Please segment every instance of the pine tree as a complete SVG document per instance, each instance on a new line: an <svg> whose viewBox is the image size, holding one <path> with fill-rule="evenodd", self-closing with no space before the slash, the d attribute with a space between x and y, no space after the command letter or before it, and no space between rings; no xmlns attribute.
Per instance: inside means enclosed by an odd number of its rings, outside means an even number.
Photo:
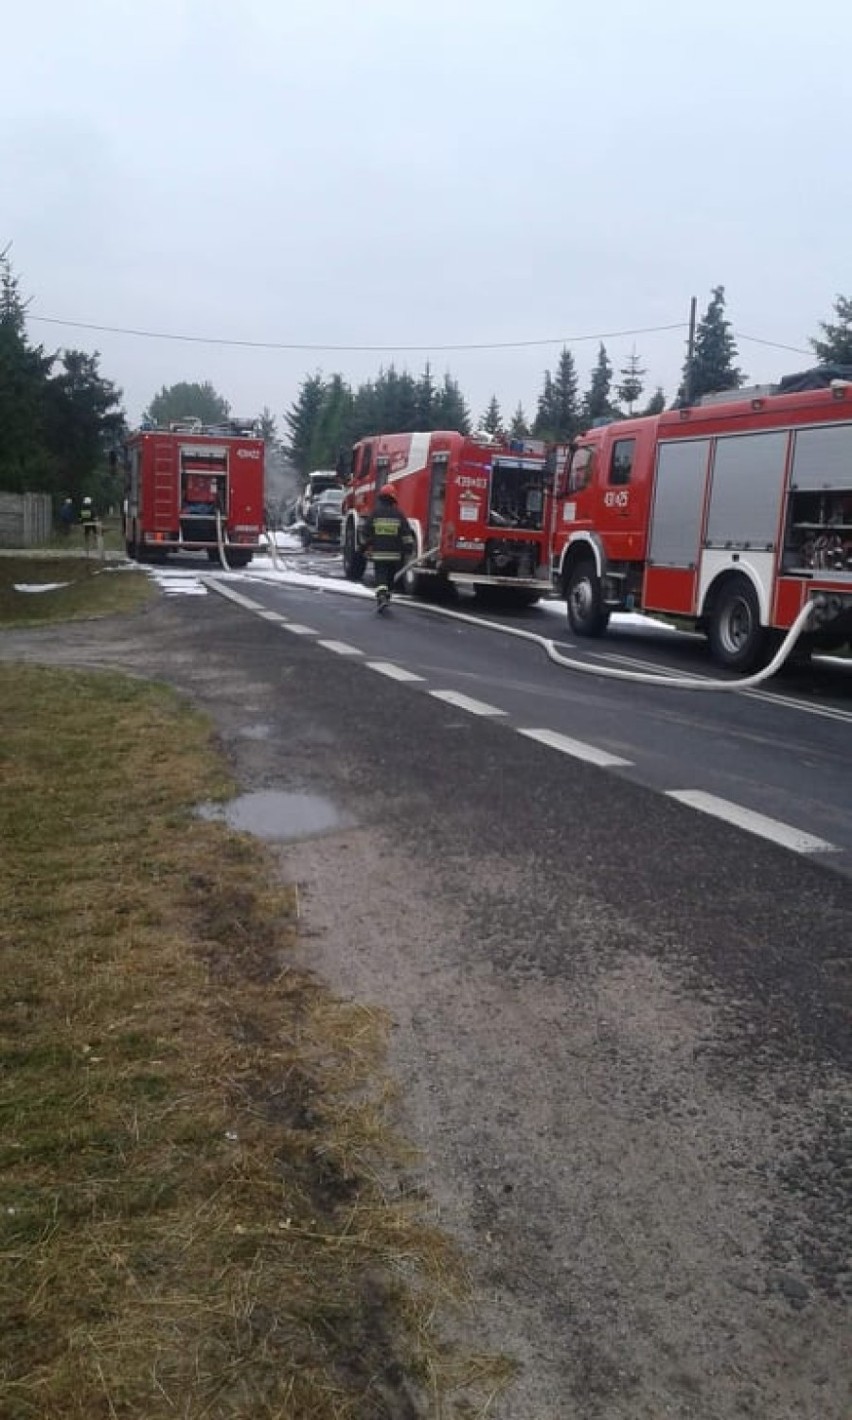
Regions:
<svg viewBox="0 0 852 1420"><path fill-rule="evenodd" d="M664 392L661 386L658 386L642 412L645 415L656 415L662 413L665 408L665 399Z"/></svg>
<svg viewBox="0 0 852 1420"><path fill-rule="evenodd" d="M470 434L470 416L468 407L456 380L447 371L441 386L436 395L435 428L453 430L466 434Z"/></svg>
<svg viewBox="0 0 852 1420"><path fill-rule="evenodd" d="M492 395L488 405L478 424L478 428L495 437L501 437L505 434L501 410L496 395Z"/></svg>
<svg viewBox="0 0 852 1420"><path fill-rule="evenodd" d="M7 248L0 255L0 490L12 492L52 491L57 476L56 461L45 431L45 416L50 373L55 357L45 356L42 347L30 347L26 335L25 315L27 303L20 294L19 282L12 269Z"/></svg>
<svg viewBox="0 0 852 1420"><path fill-rule="evenodd" d="M284 418L290 435L284 450L299 472L305 474L311 470L310 456L324 400L325 384L322 375L318 372L304 379L296 400L285 414Z"/></svg>
<svg viewBox="0 0 852 1420"><path fill-rule="evenodd" d="M307 466L306 471L335 468L340 451L351 442L353 399L351 390L340 374L334 374L323 385L322 397L307 452Z"/></svg>
<svg viewBox="0 0 852 1420"><path fill-rule="evenodd" d="M551 372L548 368L544 373L542 390L538 398L536 415L532 427L532 431L535 436L553 441L557 439L556 428L558 421L557 406L554 383Z"/></svg>
<svg viewBox="0 0 852 1420"><path fill-rule="evenodd" d="M61 370L48 384L45 414L45 424L48 440L54 450L64 495L77 500L87 491L94 492L94 482L100 481L103 493L107 492L106 461L108 452L118 444L125 430L124 418L120 406L121 392L109 381L102 378L99 371L99 355L76 350L64 350L61 355Z"/></svg>
<svg viewBox="0 0 852 1420"><path fill-rule="evenodd" d="M530 436L530 430L523 407L521 402L519 402L514 413L510 426L509 433L512 438L524 438Z"/></svg>
<svg viewBox="0 0 852 1420"><path fill-rule="evenodd" d="M724 286L714 288L706 313L697 326L693 361L685 363L679 399L691 402L706 394L739 388L744 381L743 372L733 364L738 352L729 322L725 316L725 301Z"/></svg>
<svg viewBox="0 0 852 1420"><path fill-rule="evenodd" d="M833 308L837 318L836 323L820 322L820 328L824 335L824 340L811 338L810 342L821 364L835 364L852 366L852 299L838 295Z"/></svg>
<svg viewBox="0 0 852 1420"><path fill-rule="evenodd" d="M261 436L268 446L277 443L278 437L276 420L268 406L264 406L257 418L257 424L259 428Z"/></svg>
<svg viewBox="0 0 852 1420"><path fill-rule="evenodd" d="M434 420L435 388L430 364L428 360L417 383L415 401L416 425L417 430L424 431L430 430L435 427Z"/></svg>
<svg viewBox="0 0 852 1420"><path fill-rule="evenodd" d="M613 416L613 410L610 398L612 375L612 366L602 342L599 347L598 357L591 376L590 386L583 400L583 423L589 427L602 420L610 420Z"/></svg>
<svg viewBox="0 0 852 1420"><path fill-rule="evenodd" d="M533 426L533 435L552 442L564 443L575 435L580 425L577 372L573 356L567 347L563 347L559 358L555 378L549 370L545 371L542 393L539 397L536 416Z"/></svg>
<svg viewBox="0 0 852 1420"><path fill-rule="evenodd" d="M632 415L634 406L644 389L644 377L647 372L645 368L640 366L638 356L634 345L626 365L618 371L623 377L621 381L616 387L616 393L620 401L627 406L628 414Z"/></svg>

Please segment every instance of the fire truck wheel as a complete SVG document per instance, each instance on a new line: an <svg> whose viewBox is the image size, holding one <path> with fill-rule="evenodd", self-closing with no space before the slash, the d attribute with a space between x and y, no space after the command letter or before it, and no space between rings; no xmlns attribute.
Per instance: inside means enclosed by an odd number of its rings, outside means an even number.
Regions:
<svg viewBox="0 0 852 1420"><path fill-rule="evenodd" d="M748 673L764 661L768 640L765 628L761 625L758 600L754 587L747 578L738 575L726 582L716 596L709 620L709 642L714 659L724 667Z"/></svg>
<svg viewBox="0 0 852 1420"><path fill-rule="evenodd" d="M362 581L366 565L365 557L357 548L355 544L355 537L353 525L348 523L345 530L343 546L343 564L345 576L352 581Z"/></svg>
<svg viewBox="0 0 852 1420"><path fill-rule="evenodd" d="M566 587L567 615L570 627L576 635L588 637L599 637L605 632L609 619L609 612L603 605L601 584L592 560L583 560L574 564L568 576Z"/></svg>

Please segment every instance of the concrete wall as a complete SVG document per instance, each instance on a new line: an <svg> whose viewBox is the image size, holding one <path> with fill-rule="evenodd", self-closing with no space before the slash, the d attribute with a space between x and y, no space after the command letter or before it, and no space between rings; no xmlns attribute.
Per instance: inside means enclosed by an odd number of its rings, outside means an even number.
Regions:
<svg viewBox="0 0 852 1420"><path fill-rule="evenodd" d="M37 493L17 494L0 492L0 547L11 548L21 548L43 545L49 541L52 530L52 509L50 495Z"/></svg>

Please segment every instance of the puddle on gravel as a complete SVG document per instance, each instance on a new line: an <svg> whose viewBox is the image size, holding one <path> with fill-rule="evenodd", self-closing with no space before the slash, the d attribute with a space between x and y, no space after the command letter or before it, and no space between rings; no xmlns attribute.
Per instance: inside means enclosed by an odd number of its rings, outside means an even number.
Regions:
<svg viewBox="0 0 852 1420"><path fill-rule="evenodd" d="M285 841L315 836L337 829L352 826L353 820L344 814L329 800L315 794L265 790L243 795L224 804L206 803L198 806L197 813L206 820L223 821L230 827L272 841Z"/></svg>

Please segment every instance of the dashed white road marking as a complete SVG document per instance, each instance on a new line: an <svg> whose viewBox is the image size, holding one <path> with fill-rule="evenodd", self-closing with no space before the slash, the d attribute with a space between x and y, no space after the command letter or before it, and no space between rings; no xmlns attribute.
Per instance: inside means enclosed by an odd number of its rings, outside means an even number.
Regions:
<svg viewBox="0 0 852 1420"><path fill-rule="evenodd" d="M156 577L155 579L163 592L167 597L180 596L207 596L207 588L195 579L185 579Z"/></svg>
<svg viewBox="0 0 852 1420"><path fill-rule="evenodd" d="M521 728L518 733L572 757L606 768L629 766L633 762L614 755L595 746L572 738L546 728L538 729L529 729Z"/></svg>
<svg viewBox="0 0 852 1420"><path fill-rule="evenodd" d="M317 644L339 655L357 657L363 655L363 652L358 648L347 643L334 640L330 640L320 639Z"/></svg>
<svg viewBox="0 0 852 1420"><path fill-rule="evenodd" d="M406 683L423 682L425 678L393 663L378 661L368 661L364 663L371 669L393 680Z"/></svg>
<svg viewBox="0 0 852 1420"><path fill-rule="evenodd" d="M788 849L802 854L840 851L837 846L813 835L727 800L699 790L667 791L667 796L702 812L725 821L754 834L772 841Z"/></svg>
<svg viewBox="0 0 852 1420"><path fill-rule="evenodd" d="M430 690L429 695L454 707L482 717L502 717L507 715L506 711L452 690Z"/></svg>
<svg viewBox="0 0 852 1420"><path fill-rule="evenodd" d="M289 619L279 612L271 610L264 610L259 612L259 616L263 619L270 622L278 624L286 623Z"/></svg>
<svg viewBox="0 0 852 1420"><path fill-rule="evenodd" d="M259 603L235 590L221 581L210 579L209 584L211 590L249 611L262 612L267 609Z"/></svg>
<svg viewBox="0 0 852 1420"><path fill-rule="evenodd" d="M315 629L305 625L293 622L281 622L281 629L299 636L316 636L319 634Z"/></svg>

